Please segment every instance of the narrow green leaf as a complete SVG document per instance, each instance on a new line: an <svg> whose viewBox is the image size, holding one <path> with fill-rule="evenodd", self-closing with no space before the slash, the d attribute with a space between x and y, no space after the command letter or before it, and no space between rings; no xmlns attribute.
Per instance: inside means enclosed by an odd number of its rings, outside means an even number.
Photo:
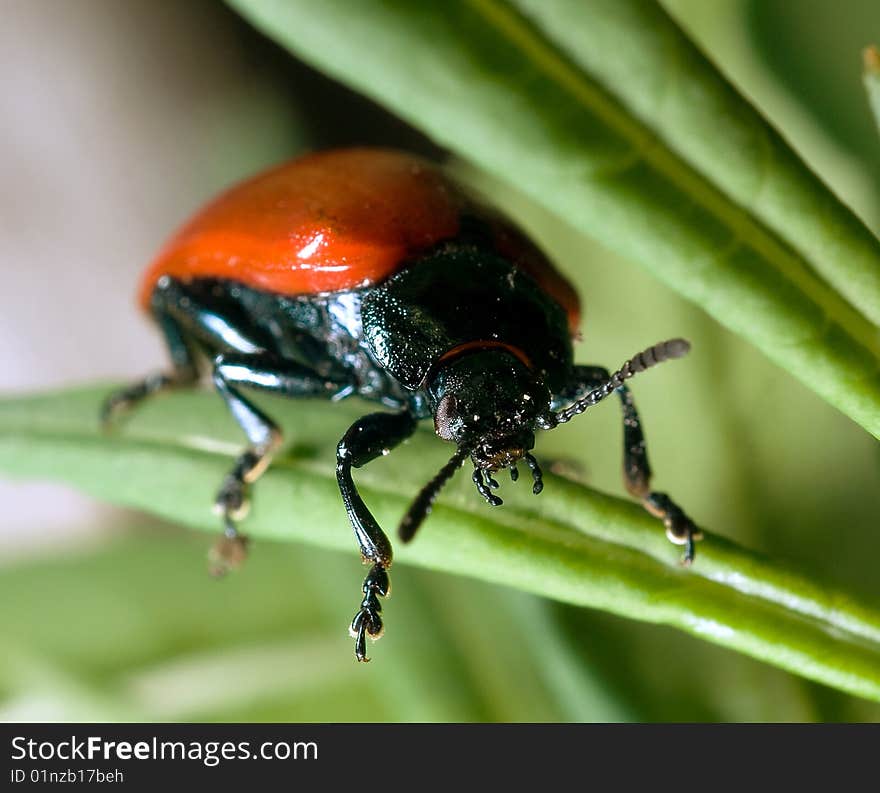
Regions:
<svg viewBox="0 0 880 793"><path fill-rule="evenodd" d="M778 132L733 87L714 64L694 44L656 0L512 0L515 5L572 60L663 141L663 146L683 159L801 255L817 273L876 325L880 325L880 266L877 239L798 157Z"/></svg>
<svg viewBox="0 0 880 793"><path fill-rule="evenodd" d="M672 59L655 42L639 59L625 60L634 48L620 45L621 38L644 36L634 0L590 3L577 13L578 29L590 44L556 41L572 7L558 3L522 5L541 20L542 30L503 0L469 0L424 4L400 0L308 3L303 0L230 0L252 22L308 62L379 101L456 152L509 182L615 251L633 259L746 339L876 436L880 436L880 336L869 318L880 318L880 244L806 169L745 102L717 77L698 77L710 66L698 57L674 76L682 91L695 91L694 104L725 108L733 130L755 127L760 135L744 140L731 133L728 147L737 157L693 144L698 132L684 138L677 132L693 119L676 99L669 114L647 112L650 86L620 93L620 82L637 83L667 73ZM592 71L596 62L616 64L607 74ZM709 128L714 141L721 135L724 119ZM690 47L677 31L672 44L680 49ZM618 31L606 38L590 26ZM675 28L664 16L666 35ZM590 59L580 58L585 45Z"/></svg>
<svg viewBox="0 0 880 793"><path fill-rule="evenodd" d="M396 581L410 595L394 613L400 636L392 638L393 650L365 676L351 655L346 627L331 604L335 598L346 611L351 606L345 583L356 563L343 557L291 544L260 542L249 561L246 575L232 576L218 584L203 569L205 539L185 532L118 536L102 547L60 551L55 555L15 563L0 570L0 720L190 720L377 721L466 721L504 718L506 713L479 710L473 705L480 693L479 683L450 673L457 658L446 644L447 632L437 625L427 648L424 641L404 641L417 633L425 618L417 607L422 576L396 574ZM559 711L551 709L549 718L559 719Z"/></svg>
<svg viewBox="0 0 880 793"><path fill-rule="evenodd" d="M502 509L490 509L476 499L465 477L460 477L436 508L417 542L396 550L399 560L504 584L569 603L601 609L635 619L666 624L820 682L863 697L880 700L880 616L839 593L828 591L712 536L701 545L699 563L689 572L676 565L678 550L661 546L662 528L635 505L549 476L542 504L511 484ZM0 402L0 469L10 475L61 480L114 503L136 507L212 532L218 528L209 508L213 493L241 442L218 400L204 394L182 394L146 405L127 427L107 437L98 433L94 412L105 390L95 388ZM257 538L297 540L356 554L339 499L333 469L333 442L345 420L356 415L348 406L272 401L273 415L288 416L292 446L261 479L246 531ZM401 450L358 471L363 495L383 525L393 526L418 488L443 458L444 449L427 433L421 433ZM389 626L393 624L394 603L388 607Z"/></svg>
<svg viewBox="0 0 880 793"><path fill-rule="evenodd" d="M864 50L864 71L863 78L868 97L870 107L879 131L880 131L880 50L875 46L870 46Z"/></svg>

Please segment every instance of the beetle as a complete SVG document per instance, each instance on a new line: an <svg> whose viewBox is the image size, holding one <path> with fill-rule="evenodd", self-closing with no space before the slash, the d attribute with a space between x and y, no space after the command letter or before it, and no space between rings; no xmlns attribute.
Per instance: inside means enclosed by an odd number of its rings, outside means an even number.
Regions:
<svg viewBox="0 0 880 793"><path fill-rule="evenodd" d="M246 556L246 538L236 528L247 509L250 487L268 467L283 438L277 425L246 396L247 390L336 401L355 395L388 408L360 418L346 431L337 445L336 470L339 490L365 564L370 566L362 586L363 598L350 627L358 660L367 662L366 639L382 635L381 599L389 594L390 541L358 493L351 473L410 437L422 419L433 419L436 435L456 446L450 459L416 497L398 527L401 541L411 541L444 484L470 458L476 490L491 506L501 505L495 473L505 468L516 482L520 460L529 468L535 495L543 489L541 468L532 453L536 432L562 425L615 392L619 397L624 423L624 480L627 490L664 524L669 540L684 547L683 564L692 562L699 528L667 494L653 491L641 422L625 380L655 364L687 354L690 345L680 338L662 342L637 354L616 371L574 364L572 341L578 330L580 308L576 291L535 244L505 216L473 198L437 166L411 154L386 149L354 148L313 153L269 170L228 190L201 210L171 238L142 276L139 299L164 336L172 366L108 396L100 412L105 428L147 396L196 384L207 360L214 385L249 441L220 485L215 504L224 532L211 553L213 571L219 575L237 566Z"/></svg>

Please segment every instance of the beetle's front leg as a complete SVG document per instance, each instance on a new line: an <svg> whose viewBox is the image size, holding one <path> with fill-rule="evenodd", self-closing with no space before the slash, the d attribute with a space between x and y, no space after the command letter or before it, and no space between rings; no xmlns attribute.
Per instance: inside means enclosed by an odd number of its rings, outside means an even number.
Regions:
<svg viewBox="0 0 880 793"><path fill-rule="evenodd" d="M382 634L381 605L378 598L389 595L390 587L387 571L392 561L391 543L360 497L351 475L351 468L359 468L377 457L385 454L415 432L417 421L409 411L393 414L379 412L367 415L355 422L342 437L337 448L337 479L341 495L365 563L372 564L363 584L363 598L358 612L352 621L350 630L355 642L355 653L358 661L368 661L366 653L366 637L377 639Z"/></svg>

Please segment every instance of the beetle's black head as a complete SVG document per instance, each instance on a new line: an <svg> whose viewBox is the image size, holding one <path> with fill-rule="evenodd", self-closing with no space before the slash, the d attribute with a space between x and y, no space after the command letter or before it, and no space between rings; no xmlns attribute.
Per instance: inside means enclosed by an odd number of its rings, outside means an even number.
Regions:
<svg viewBox="0 0 880 793"><path fill-rule="evenodd" d="M490 503L500 503L500 499L490 494L483 480L483 475L491 488L498 487L491 474L507 467L516 478L516 462L525 458L534 473L538 468L530 453L535 441L534 432L538 416L546 412L551 398L549 390L517 356L505 349L494 348L465 353L438 367L428 386L433 406L435 429L439 437L455 443L469 454L475 466L474 482ZM540 490L540 473L536 478L536 492Z"/></svg>
<svg viewBox="0 0 880 793"><path fill-rule="evenodd" d="M434 408L435 429L439 437L467 448L475 463L481 468L492 471L512 465L534 447L534 429L537 416L547 409L550 399L549 391L518 358L505 350L492 349L467 353L440 367L429 386Z"/></svg>

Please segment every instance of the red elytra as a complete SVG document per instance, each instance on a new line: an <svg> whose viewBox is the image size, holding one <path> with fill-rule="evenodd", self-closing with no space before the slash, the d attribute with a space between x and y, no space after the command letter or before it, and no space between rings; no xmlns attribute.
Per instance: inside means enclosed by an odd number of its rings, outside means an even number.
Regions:
<svg viewBox="0 0 880 793"><path fill-rule="evenodd" d="M140 303L147 309L156 282L165 274L185 281L202 277L235 280L253 288L288 295L312 294L351 290L382 282L429 248L458 235L463 212L481 217L490 227L497 251L532 276L543 290L565 308L572 334L577 332L580 311L578 297L572 286L514 224L468 200L462 190L435 166L416 156L389 150L360 148L320 152L277 166L235 186L204 207L175 234L144 273L139 292Z"/></svg>

